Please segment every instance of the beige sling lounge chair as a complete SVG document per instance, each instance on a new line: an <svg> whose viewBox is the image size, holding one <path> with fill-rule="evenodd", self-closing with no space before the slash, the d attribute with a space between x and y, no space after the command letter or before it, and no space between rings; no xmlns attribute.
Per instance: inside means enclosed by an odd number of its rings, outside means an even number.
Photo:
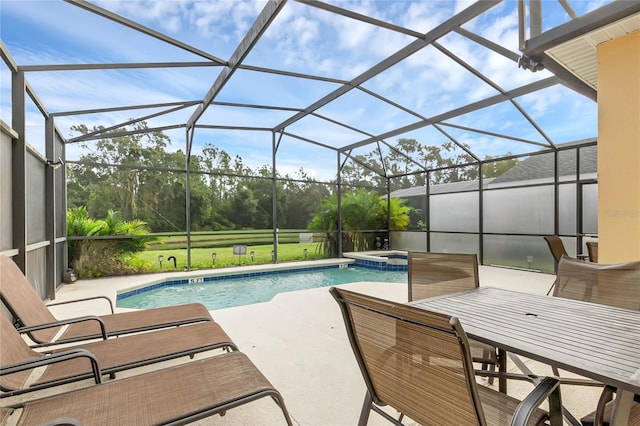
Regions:
<svg viewBox="0 0 640 426"><path fill-rule="evenodd" d="M478 263L476 254L441 253L410 251L408 255L408 285L409 301L440 296L457 292L469 290L479 287ZM498 361L497 349L487 344L471 340L471 351L474 362L482 363L482 370L495 371ZM493 384L494 378L489 376L489 383Z"/></svg>
<svg viewBox="0 0 640 426"><path fill-rule="evenodd" d="M513 418L513 425L539 425L550 419L551 426L562 425L561 402L559 383L556 378L545 378L523 402L476 383L467 337L457 319L411 306L392 302L333 287L329 290L340 306L350 343L364 379L367 389L358 425L366 425L372 409L396 425L398 421L380 407L387 405L421 425L509 425ZM549 400L550 414L537 407L546 400Z"/></svg>
<svg viewBox="0 0 640 426"><path fill-rule="evenodd" d="M184 424L217 414L223 414L230 409L267 396L271 396L282 411L287 424L292 424L283 399L280 394L249 359L242 352L232 352L118 380L111 381L32 401L18 403L11 408L23 409L19 414L18 425L36 425L60 418L74 419L85 426L122 425L173 425Z"/></svg>
<svg viewBox="0 0 640 426"><path fill-rule="evenodd" d="M103 338L156 329L172 327L185 324L213 320L210 314L204 305L197 303L127 312L115 313L110 299L103 297L109 305L112 314L58 320L39 297L22 272L10 258L0 255L0 297L13 316L18 320L18 329L22 334L27 334L32 341L40 345L46 345L54 342L59 343L75 342L90 339ZM41 329L33 329L43 324L57 324L60 326ZM68 327L57 336L63 326L68 324ZM65 303L85 301L89 299L82 299Z"/></svg>
<svg viewBox="0 0 640 426"><path fill-rule="evenodd" d="M32 366L22 369L19 373L3 375L0 379L0 396L5 397L93 377L98 384L102 375L113 375L117 372L184 356L192 356L197 353L218 349L237 350L236 346L218 324L211 321L143 333L67 347L53 351L48 355L32 350L5 316L0 314L0 331L2 344L0 348L0 372L7 371L22 366ZM33 370L41 364L47 365L37 378L29 378Z"/></svg>

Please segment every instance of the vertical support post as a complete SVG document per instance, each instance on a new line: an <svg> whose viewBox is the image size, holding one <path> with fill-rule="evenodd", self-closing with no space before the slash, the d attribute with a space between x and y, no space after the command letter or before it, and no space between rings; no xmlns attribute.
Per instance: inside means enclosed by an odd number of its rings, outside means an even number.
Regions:
<svg viewBox="0 0 640 426"><path fill-rule="evenodd" d="M26 129L25 121L26 107L25 95L26 97L26 83L24 71L17 71L12 74L12 127L18 135L18 139L14 141L12 152L12 199L13 209L12 213L13 231L13 247L18 250L18 254L13 258L20 269L26 274L26 247L27 243L26 210Z"/></svg>
<svg viewBox="0 0 640 426"><path fill-rule="evenodd" d="M556 149L554 152L554 231L553 231L555 235L559 235L559 209L560 211L559 204L560 200L559 193L559 153Z"/></svg>
<svg viewBox="0 0 640 426"><path fill-rule="evenodd" d="M542 33L542 4L541 0L530 0L529 4L530 8L530 38L534 38Z"/></svg>
<svg viewBox="0 0 640 426"><path fill-rule="evenodd" d="M526 15L525 0L518 0L517 6L518 14L518 26L519 44L519 48L521 51L525 49L526 31Z"/></svg>
<svg viewBox="0 0 640 426"><path fill-rule="evenodd" d="M554 229L553 231L554 235L559 235L559 226L560 209L559 205L560 201L559 190L559 153L557 149L554 152L554 168L553 166L554 174ZM557 262L553 262L555 263L554 272L557 273Z"/></svg>
<svg viewBox="0 0 640 426"><path fill-rule="evenodd" d="M68 232L67 228L66 213L68 209L67 196L67 180L66 165L60 169L61 176L60 179L61 180L60 191L58 195L57 214L63 214L65 219L61 221L62 228L59 232L63 239L64 246L63 247L63 257L62 262L64 271L69 267L68 248L68 242L67 238ZM65 141L62 141L60 145L60 156L66 163L66 148Z"/></svg>
<svg viewBox="0 0 640 426"><path fill-rule="evenodd" d="M390 178L386 176L387 205L387 222L388 244L388 249L390 250L392 249L391 232L391 203L390 199L391 199L390 195L391 191Z"/></svg>
<svg viewBox="0 0 640 426"><path fill-rule="evenodd" d="M195 131L195 127L186 129L186 152L185 175L185 219L187 238L187 260L186 265L189 272L191 269L191 226L190 203L190 170L191 152L190 148L193 142L193 135Z"/></svg>
<svg viewBox="0 0 640 426"><path fill-rule="evenodd" d="M581 254L583 237L582 238L583 230L583 196L582 192L583 186L581 181L580 164L580 150L578 147L576 150L576 227L575 231L576 235L576 254Z"/></svg>
<svg viewBox="0 0 640 426"><path fill-rule="evenodd" d="M430 236L431 232L430 221L430 172L428 169L426 172L425 195L425 214L426 236L426 249L428 252L431 251Z"/></svg>
<svg viewBox="0 0 640 426"><path fill-rule="evenodd" d="M273 236L273 263L278 263L278 233L277 210L277 197L276 174L277 174L276 167L276 158L277 146L275 132L272 132L272 214Z"/></svg>
<svg viewBox="0 0 640 426"><path fill-rule="evenodd" d="M337 166L336 183L337 189L337 211L338 215L337 222L337 235L338 257L343 257L342 231L342 215L341 198L342 194L341 187L341 158L340 151L337 151Z"/></svg>
<svg viewBox="0 0 640 426"><path fill-rule="evenodd" d="M484 220L483 210L484 200L484 183L483 170L484 162L481 160L478 164L478 179L479 183L478 194L479 199L478 208L479 212L478 221L479 219L478 228L478 235L479 239L478 246L478 260L480 265L484 265L484 230L483 226Z"/></svg>
<svg viewBox="0 0 640 426"><path fill-rule="evenodd" d="M45 165L45 232L49 241L49 245L46 250L45 271L46 280L45 287L46 296L51 299L55 299L55 288L57 284L58 275L57 271L56 252L56 198L57 198L55 181L56 171L54 168ZM54 122L51 116L45 117L45 152L46 158L53 161L57 160L54 143Z"/></svg>

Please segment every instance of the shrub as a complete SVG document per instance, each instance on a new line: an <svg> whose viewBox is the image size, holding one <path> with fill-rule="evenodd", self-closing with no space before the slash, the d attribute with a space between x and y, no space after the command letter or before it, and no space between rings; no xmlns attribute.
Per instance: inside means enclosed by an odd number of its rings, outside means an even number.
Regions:
<svg viewBox="0 0 640 426"><path fill-rule="evenodd" d="M139 271L144 267L138 262L131 262L131 254L142 251L146 248L147 243L156 239L155 237L136 237L149 233L145 223L139 220L129 221L123 221L119 213L110 209L105 219L99 220L89 217L86 207L82 206L68 210L67 215L67 237L106 237L113 236L118 238L113 238L69 240L69 266L74 269L78 278L94 278L109 275L120 275Z"/></svg>

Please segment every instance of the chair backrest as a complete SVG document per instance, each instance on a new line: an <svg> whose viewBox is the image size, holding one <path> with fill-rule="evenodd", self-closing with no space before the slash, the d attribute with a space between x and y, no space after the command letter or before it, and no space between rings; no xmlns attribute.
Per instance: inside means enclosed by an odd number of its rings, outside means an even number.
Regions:
<svg viewBox="0 0 640 426"><path fill-rule="evenodd" d="M590 262L597 263L598 261L598 242L596 241L588 241L590 242L586 242L586 245Z"/></svg>
<svg viewBox="0 0 640 426"><path fill-rule="evenodd" d="M420 424L486 424L478 394L467 338L456 318L333 287L329 290L340 306L351 345L371 397L377 405L389 405Z"/></svg>
<svg viewBox="0 0 640 426"><path fill-rule="evenodd" d="M602 264L587 262L565 256L558 263L558 271L553 296L591 302L635 310L640 310L640 261L628 262L613 264Z"/></svg>
<svg viewBox="0 0 640 426"><path fill-rule="evenodd" d="M438 296L476 288L479 286L477 254L440 253L409 251L408 256L408 289L409 301Z"/></svg>
<svg viewBox="0 0 640 426"><path fill-rule="evenodd" d="M568 255L565 247L560 237L556 235L549 235L543 237L547 243L556 263L558 263L563 255Z"/></svg>
<svg viewBox="0 0 640 426"><path fill-rule="evenodd" d="M56 321L56 319L37 294L35 290L15 263L8 257L0 254L0 298L15 318L17 318L22 325L26 326L37 325ZM47 329L34 332L31 335L39 341L50 342L59 331L59 327L54 327Z"/></svg>
<svg viewBox="0 0 640 426"><path fill-rule="evenodd" d="M0 365L4 366L25 361L30 359L42 357L43 355L31 349L14 327L10 320L0 312L0 343ZM32 370L26 370L17 373L0 376L0 389L3 391L15 390L24 388Z"/></svg>

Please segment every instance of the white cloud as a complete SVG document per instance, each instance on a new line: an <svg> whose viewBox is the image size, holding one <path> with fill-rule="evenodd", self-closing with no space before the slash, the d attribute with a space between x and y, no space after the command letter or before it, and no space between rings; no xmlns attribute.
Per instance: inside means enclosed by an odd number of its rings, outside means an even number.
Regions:
<svg viewBox="0 0 640 426"><path fill-rule="evenodd" d="M246 60L249 64L350 80L412 42L414 38L289 0ZM24 23L34 40L3 30L3 38L19 64L88 63L200 60L187 52L63 2L16 2L3 0L3 14ZM58 111L182 100L202 99L220 71L219 66L195 69L86 71L80 72L29 73L27 77L49 110ZM107 9L224 59L229 57L264 6L264 1L219 0L213 1L120 1L110 0L97 3ZM427 47L365 83L365 87L428 117L494 94L494 90L432 47ZM338 86L281 76L270 76L239 70L217 98L233 102L257 103L305 108ZM407 2L336 0L335 5L423 33L427 32L473 2L469 1L437 1ZM548 76L549 72L533 73L518 68L515 63L461 36L452 35L438 41L506 90ZM353 106L337 103L326 108L333 118L348 122L369 132L385 131L416 119L377 100L345 97ZM518 45L515 2L504 2L464 26L517 53ZM521 103L532 116L551 126L557 117L547 117L561 106L575 115L576 125L584 119L579 114L590 105L578 96L567 102L565 92L551 90L526 97ZM303 120L290 128L309 138L336 146L361 140L362 135L315 120ZM520 117L501 111L493 114L477 114L468 124L472 127L484 127L529 135L531 130L520 129ZM284 118L248 111L234 110L210 115L213 121L268 124ZM55 121L62 127L79 123L112 125L139 113L125 111L97 116L60 117ZM187 114L158 118L157 123L169 123L170 119L186 120ZM253 147L254 137L226 139ZM502 145L486 138L487 149L503 149ZM481 147L485 139L474 138L476 144ZM2 93L8 92L3 78ZM184 139L179 130L174 137ZM588 7L601 2L590 1ZM281 117L293 116L291 111Z"/></svg>
<svg viewBox="0 0 640 426"><path fill-rule="evenodd" d="M455 4L454 13L455 14L456 14L462 11L477 2L474 0L456 0Z"/></svg>

